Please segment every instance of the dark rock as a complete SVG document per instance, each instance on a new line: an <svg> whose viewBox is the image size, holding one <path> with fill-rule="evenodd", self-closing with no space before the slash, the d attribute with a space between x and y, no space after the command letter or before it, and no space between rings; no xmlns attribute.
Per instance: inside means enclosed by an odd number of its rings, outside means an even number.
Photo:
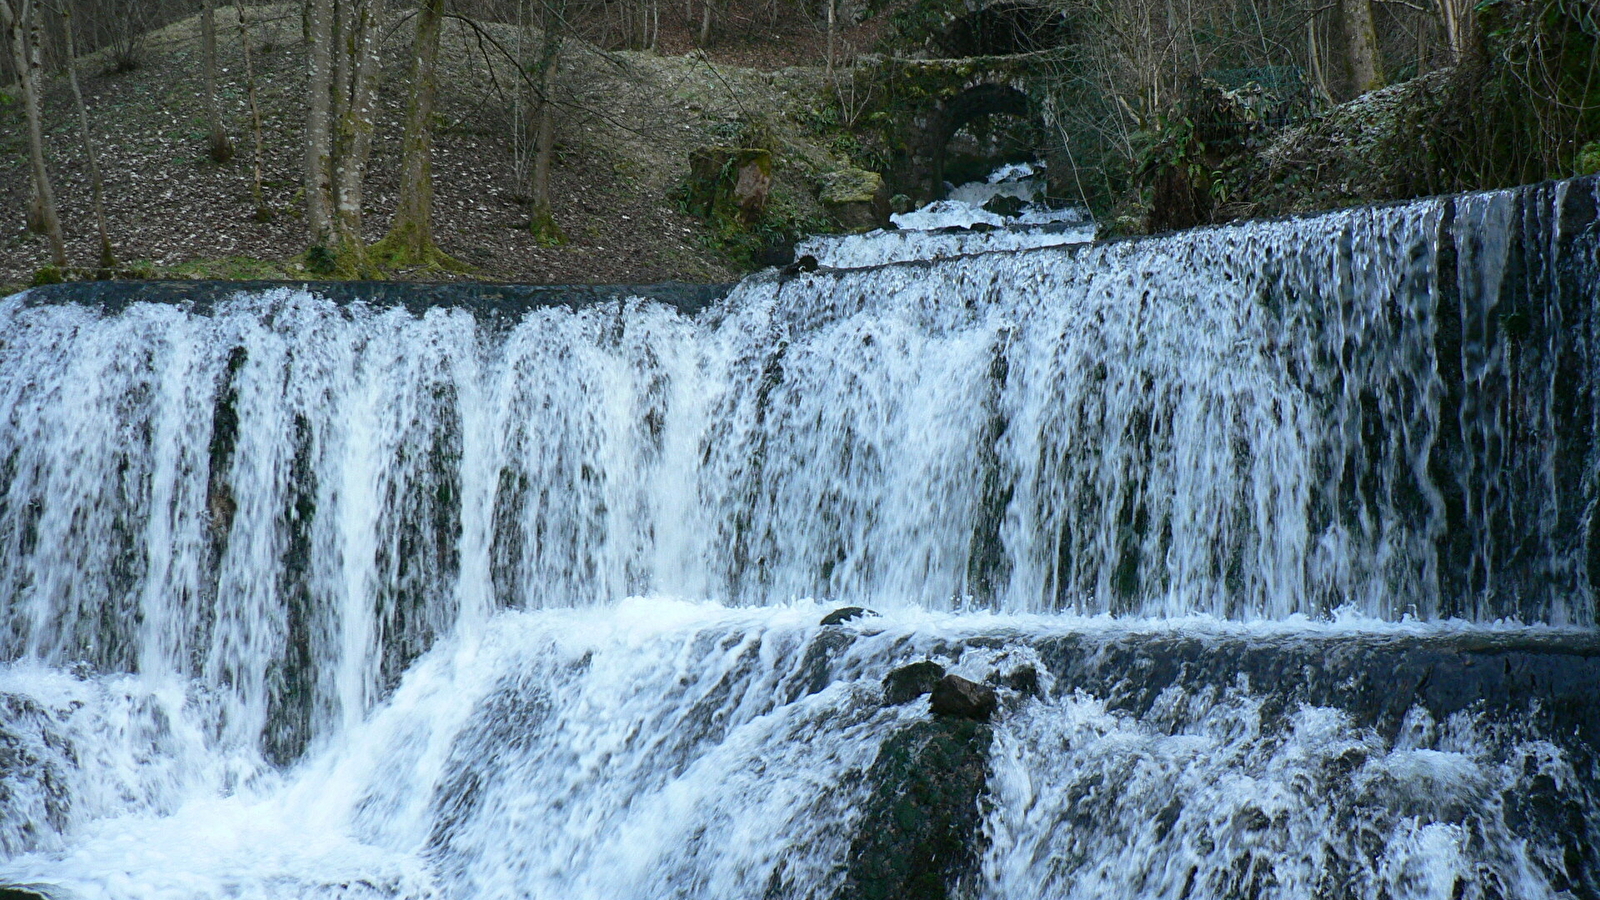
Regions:
<svg viewBox="0 0 1600 900"><path fill-rule="evenodd" d="M32 884L0 884L0 900L57 900L61 895L54 889L46 885Z"/></svg>
<svg viewBox="0 0 1600 900"><path fill-rule="evenodd" d="M931 707L935 714L986 721L995 710L997 705L996 694L992 689L950 673L941 678L932 690Z"/></svg>
<svg viewBox="0 0 1600 900"><path fill-rule="evenodd" d="M1013 218L1019 215L1026 203L1020 198L1015 196L1002 194L990 198L982 207L986 211L1008 218Z"/></svg>
<svg viewBox="0 0 1600 900"><path fill-rule="evenodd" d="M1004 678L1003 684L1010 689L1028 697L1038 697L1043 695L1038 670L1033 665L1023 665L1015 669Z"/></svg>
<svg viewBox="0 0 1600 900"><path fill-rule="evenodd" d="M851 606L838 609L828 614L819 623L824 626L835 625L854 619L866 616L876 616L877 612L860 607Z"/></svg>
<svg viewBox="0 0 1600 900"><path fill-rule="evenodd" d="M833 681L833 663L854 642L856 635L848 631L839 629L828 629L818 633L808 646L793 676L786 679L786 703L793 703L799 698L820 692Z"/></svg>
<svg viewBox="0 0 1600 900"><path fill-rule="evenodd" d="M884 744L866 777L872 788L846 859L845 879L833 900L945 900L955 895L956 885L975 874L984 849L979 798L986 786L986 769L993 734L989 727L968 719L923 719L893 735Z"/></svg>
<svg viewBox="0 0 1600 900"><path fill-rule="evenodd" d="M912 701L925 694L932 692L939 681L945 674L944 667L930 660L925 660L892 670L884 679L884 705L901 705Z"/></svg>
<svg viewBox="0 0 1600 900"><path fill-rule="evenodd" d="M966 229L974 233L986 233L999 230L999 227L989 223L988 222L974 222Z"/></svg>
<svg viewBox="0 0 1600 900"><path fill-rule="evenodd" d="M783 268L780 273L783 277L793 277L803 273L816 271L819 267L819 263L816 257L808 254L800 257L791 264Z"/></svg>

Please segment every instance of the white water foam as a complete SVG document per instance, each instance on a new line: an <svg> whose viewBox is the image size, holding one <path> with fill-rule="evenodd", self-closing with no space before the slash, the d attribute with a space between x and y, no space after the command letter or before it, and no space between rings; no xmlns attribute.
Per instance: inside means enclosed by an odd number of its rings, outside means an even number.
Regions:
<svg viewBox="0 0 1600 900"><path fill-rule="evenodd" d="M999 167L984 181L965 184L951 190L947 199L934 201L915 211L890 216L894 229L879 229L856 235L810 237L796 245L796 256L813 256L820 265L835 268L857 268L914 260L943 259L972 254L1081 243L1094 239L1095 225L1080 208L1053 208L1043 202L1045 183L1039 176L1043 163L1017 163ZM1019 214L1007 216L984 209L994 197L1011 197L1025 203ZM974 226L983 226L986 230L971 231Z"/></svg>
<svg viewBox="0 0 1600 900"><path fill-rule="evenodd" d="M807 602L749 609L657 598L635 598L614 606L502 613L437 645L365 720L320 740L297 766L281 773L218 739L215 708L201 695L131 676L77 678L18 663L0 667L0 696L26 698L43 712L37 759L53 771L62 818L37 846L0 856L0 882L50 884L53 896L116 900L192 897L587 898L830 897L839 889L851 834L871 786L863 777L887 736L927 716L927 701L884 707L880 682L893 667L928 658L978 682L1041 662L1029 645L1060 635L1107 641L1172 634L1206 639L1340 639L1398 632L1422 639L1447 636L1464 626L1372 623L1245 623L935 613L915 610L828 628L814 624L827 607ZM1504 833L1505 815L1491 799L1549 777L1570 791L1576 779L1558 748L1536 740L1502 740L1468 715L1438 725L1416 713L1392 742L1332 708L1300 707L1278 723L1265 711L1279 688L1170 689L1142 716L1083 694L1054 694L1041 700L1001 690L1008 711L996 727L980 895L1001 900L1071 895L1119 897L1137 894L1223 896L1267 884L1282 898L1320 897L1327 878L1344 878L1354 897L1448 898L1456 884L1500 878L1507 897L1542 897L1536 845ZM11 811L28 785L13 777Z"/></svg>

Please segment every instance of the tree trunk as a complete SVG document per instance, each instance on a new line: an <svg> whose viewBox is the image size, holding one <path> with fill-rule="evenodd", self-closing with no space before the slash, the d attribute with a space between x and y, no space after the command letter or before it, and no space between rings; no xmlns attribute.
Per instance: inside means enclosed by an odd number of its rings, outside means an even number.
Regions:
<svg viewBox="0 0 1600 900"><path fill-rule="evenodd" d="M826 70L828 74L832 75L835 65L835 48L836 12L837 0L828 0L827 9L827 15Z"/></svg>
<svg viewBox="0 0 1600 900"><path fill-rule="evenodd" d="M385 255L393 265L433 264L441 256L434 242L431 227L431 208L433 196L433 178L431 166L432 121L436 91L437 61L445 0L422 0L418 15L414 51L413 81L403 140L399 202L388 234L383 242Z"/></svg>
<svg viewBox="0 0 1600 900"><path fill-rule="evenodd" d="M305 0L305 29L307 41L308 90L308 114L305 141L305 190L309 239L312 249L320 248L325 253L332 252L333 228L333 133L332 126L334 34L334 0Z"/></svg>
<svg viewBox="0 0 1600 900"><path fill-rule="evenodd" d="M39 44L42 28L41 0L0 0L0 28L9 36L14 65L18 73L29 133L29 146L33 193L29 213L29 229L48 235L51 246L52 262L60 268L67 265L62 229L45 162L40 97L40 59Z"/></svg>
<svg viewBox="0 0 1600 900"><path fill-rule="evenodd" d="M1338 0L1346 54L1347 88L1347 99L1382 86L1384 78L1378 48L1372 11L1371 0Z"/></svg>
<svg viewBox="0 0 1600 900"><path fill-rule="evenodd" d="M204 79L204 98L208 128L208 152L213 161L223 164L233 157L234 148L223 126L221 112L217 94L216 29L215 18L215 0L204 0L202 8L201 21Z"/></svg>
<svg viewBox="0 0 1600 900"><path fill-rule="evenodd" d="M252 186L256 221L265 222L271 218L271 212L265 201L263 185L264 149L260 111L257 99L257 87L253 69L252 40L245 6L240 1L235 7L238 18L252 131L254 146L253 182Z"/></svg>
<svg viewBox="0 0 1600 900"><path fill-rule="evenodd" d="M550 195L550 172L552 168L556 129L554 96L564 39L566 0L533 0L538 3L537 18L540 34L535 55L528 63L523 85L524 107L528 112L523 122L522 145L531 151L532 158L524 173L525 179L517 192L528 200L530 212L529 228L540 242L550 244L563 242L564 236L554 219Z"/></svg>
<svg viewBox="0 0 1600 900"><path fill-rule="evenodd" d="M703 48L709 45L713 29L714 15L714 0L704 0L703 12L698 37L698 45Z"/></svg>
<svg viewBox="0 0 1600 900"><path fill-rule="evenodd" d="M537 103L535 117L535 154L532 170L530 190L531 204L530 226L536 235L545 240L560 240L560 233L554 220L550 195L550 174L555 139L554 108L551 94L554 86L557 62L552 58L541 75L542 95Z"/></svg>
<svg viewBox="0 0 1600 900"><path fill-rule="evenodd" d="M380 50L382 0L343 0L351 12L347 19L349 33L341 36L341 49L349 56L345 68L349 78L348 86L340 85L343 111L338 127L337 146L335 227L343 253L355 256L359 265L363 254L362 219L364 175L370 152L375 120L374 97Z"/></svg>
<svg viewBox="0 0 1600 900"><path fill-rule="evenodd" d="M104 183L89 117L77 74L77 50L70 4L64 4L61 10L70 84L79 116L83 142L90 172L94 211L100 246L99 266L105 270L115 266L117 262L109 236L104 203Z"/></svg>
<svg viewBox="0 0 1600 900"><path fill-rule="evenodd" d="M1459 63L1468 48L1468 32L1472 17L1472 5L1464 0L1438 0L1441 19L1453 60Z"/></svg>

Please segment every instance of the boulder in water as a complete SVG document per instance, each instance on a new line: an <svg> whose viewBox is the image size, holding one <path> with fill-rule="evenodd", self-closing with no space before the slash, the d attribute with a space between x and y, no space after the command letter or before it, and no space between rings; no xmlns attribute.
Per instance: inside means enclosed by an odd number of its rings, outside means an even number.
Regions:
<svg viewBox="0 0 1600 900"><path fill-rule="evenodd" d="M803 273L816 271L819 267L819 263L816 257L808 253L797 258L790 264L781 269L780 276L785 279L795 277Z"/></svg>
<svg viewBox="0 0 1600 900"><path fill-rule="evenodd" d="M1003 685L1025 697L1040 697L1043 693L1039 673L1036 667L1030 664L1019 666L1006 675L1002 681Z"/></svg>
<svg viewBox="0 0 1600 900"><path fill-rule="evenodd" d="M819 623L824 626L835 625L858 618L866 616L876 616L877 612L856 606L851 606L838 609L826 615Z"/></svg>
<svg viewBox="0 0 1600 900"><path fill-rule="evenodd" d="M1014 218L1020 215L1025 205L1024 201L1019 197L1007 194L997 194L984 203L982 208L986 211L1008 218Z"/></svg>
<svg viewBox="0 0 1600 900"><path fill-rule="evenodd" d="M925 660L898 668L890 672L884 679L884 705L900 705L911 702L925 694L931 693L945 673L944 667L930 660Z"/></svg>
<svg viewBox="0 0 1600 900"><path fill-rule="evenodd" d="M945 900L956 895L957 886L974 876L985 846L979 797L984 793L992 735L989 726L965 719L938 718L920 720L888 737L865 778L872 788L846 859L844 881L832 900Z"/></svg>
<svg viewBox="0 0 1600 900"><path fill-rule="evenodd" d="M931 709L936 714L985 721L990 717L997 707L997 697L992 689L953 674L947 674L932 688Z"/></svg>

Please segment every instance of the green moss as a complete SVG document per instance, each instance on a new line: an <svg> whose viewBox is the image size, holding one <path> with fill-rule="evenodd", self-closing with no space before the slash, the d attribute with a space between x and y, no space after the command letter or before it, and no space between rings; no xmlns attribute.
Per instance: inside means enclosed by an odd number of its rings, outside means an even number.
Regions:
<svg viewBox="0 0 1600 900"><path fill-rule="evenodd" d="M174 277L204 279L237 280L276 279L286 277L287 273L281 263L239 255L186 262L173 267L167 273Z"/></svg>
<svg viewBox="0 0 1600 900"><path fill-rule="evenodd" d="M420 251L415 248L410 227L390 233L367 250L367 258L372 265L385 270L411 269L462 274L470 271L470 267L444 252L429 239Z"/></svg>
<svg viewBox="0 0 1600 900"><path fill-rule="evenodd" d="M884 189L884 180L878 173L855 168L850 168L824 174L819 179L819 199L825 204L873 203Z"/></svg>
<svg viewBox="0 0 1600 900"><path fill-rule="evenodd" d="M1600 141L1591 141L1583 146L1578 152L1574 166L1574 174L1579 176L1600 173Z"/></svg>
<svg viewBox="0 0 1600 900"><path fill-rule="evenodd" d="M35 272L30 283L35 287L61 283L65 281L65 276L61 268L51 264L42 267Z"/></svg>

